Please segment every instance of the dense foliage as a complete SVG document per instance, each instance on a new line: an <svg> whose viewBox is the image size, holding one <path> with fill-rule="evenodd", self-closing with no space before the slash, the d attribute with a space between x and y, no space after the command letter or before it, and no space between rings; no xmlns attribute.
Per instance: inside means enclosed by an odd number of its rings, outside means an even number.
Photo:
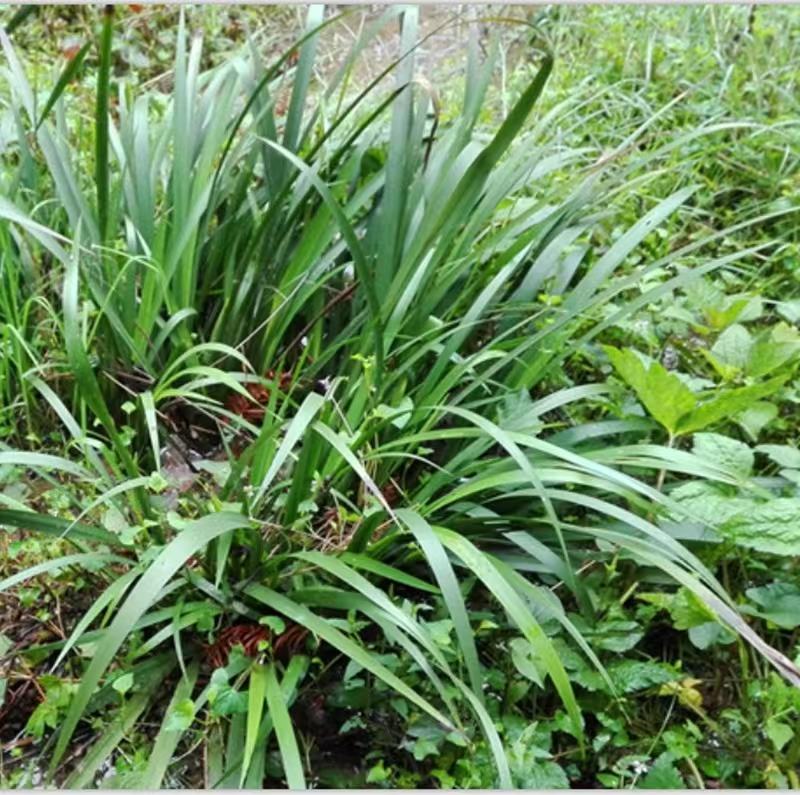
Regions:
<svg viewBox="0 0 800 795"><path fill-rule="evenodd" d="M663 9L654 14L597 8L430 15L413 6L337 15L316 5L290 42L286 11L148 10L5 11L0 180L0 462L0 782L7 786L230 787L611 787L800 786L800 642L800 452L795 444L800 305L797 295L795 31L781 9ZM56 26L86 33L46 68L36 31ZM436 46L451 40L465 76L436 84ZM285 37L244 32L259 23ZM211 54L191 31L206 27ZM343 29L352 43L330 55Z"/></svg>

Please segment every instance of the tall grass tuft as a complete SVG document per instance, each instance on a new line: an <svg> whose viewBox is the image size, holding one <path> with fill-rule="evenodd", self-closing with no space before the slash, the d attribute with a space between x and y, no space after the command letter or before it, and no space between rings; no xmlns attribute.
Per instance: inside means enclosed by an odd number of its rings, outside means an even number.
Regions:
<svg viewBox="0 0 800 795"><path fill-rule="evenodd" d="M415 72L415 53L421 41L416 7L389 8L363 34L325 87L313 80L317 38L333 20L312 6L305 31L284 55L266 66L255 51L236 54L211 71L201 71L201 44L180 25L170 92L139 92L113 74L114 14L105 11L96 43L96 103L91 131L70 112L70 71L42 106L6 33L0 33L19 130L17 163L0 202L0 308L3 318L5 396L32 414L44 406L72 440L69 456L2 450L0 464L62 473L79 484L100 483L99 499L67 521L2 506L0 523L62 536L79 551L50 565L95 565L112 560L122 569L61 647L58 662L79 671L79 687L46 755L52 778L74 743L78 723L102 709L115 662L123 659L142 687L120 712L126 727L150 714L162 721L140 788L161 786L180 740L213 700L220 677L248 690L246 713L222 720L206 741L221 786L263 786L266 748L274 735L288 786L303 787L306 773L288 708L312 673L306 653L285 664L266 648L254 662L240 655L204 685L202 637L242 620L295 623L468 743L481 735L492 751L499 786L512 786L506 751L483 695L484 663L470 604L489 597L502 607L513 633L528 643L541 675L562 702L570 730L582 745L584 728L570 679L552 639L552 625L609 680L582 629L598 620L579 572L616 554L657 570L688 589L796 684L800 671L752 632L713 575L661 519L695 519L663 492L608 461L651 426L645 421L600 422L587 445L579 430L554 434L548 418L605 397L606 384L569 382L563 362L610 324L693 278L749 256L751 250L695 261L704 241L693 241L633 270L622 268L647 235L689 203L696 188L683 187L650 208L604 252L590 244L608 198L642 177L631 167L588 167L587 151L558 145L547 133L561 109L536 111L554 64L547 54L536 54L538 69L491 132L478 122L496 64L470 39L463 97L455 117L442 121L433 88ZM163 449L179 443L203 454L225 452L220 486L189 497L192 515L176 531L157 493L171 477ZM351 66L382 27L400 22L401 55L380 77L356 93L346 89ZM652 444L627 470L672 470L726 483L737 473ZM423 671L435 696L419 693L385 664L348 617L356 615ZM445 606L458 643L455 660L442 652L423 610L435 599ZM123 735L101 736L68 783L85 786ZM113 503L125 517L135 543L94 526L98 509ZM87 665L74 652L87 641L96 645ZM658 270L668 276L637 291L637 282ZM0 591L39 572L30 570L0 584ZM172 707L158 713L168 682ZM44 356L43 334L59 353Z"/></svg>

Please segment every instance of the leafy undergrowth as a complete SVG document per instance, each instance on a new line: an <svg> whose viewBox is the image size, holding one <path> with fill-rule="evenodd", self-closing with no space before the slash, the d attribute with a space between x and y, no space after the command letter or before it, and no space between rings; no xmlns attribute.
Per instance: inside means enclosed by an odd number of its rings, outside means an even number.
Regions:
<svg viewBox="0 0 800 795"><path fill-rule="evenodd" d="M2 35L7 93L0 207L1 575L0 586L0 780L6 786L225 787L799 787L800 463L792 414L800 349L792 258L791 154L773 165L784 181L776 198L773 172L754 182L741 170L791 137L788 96L777 95L751 119L721 89L675 92L668 71L692 54L668 55L651 39L645 75L620 86L585 84L575 55L552 61L581 31L547 10L487 38L468 20L424 20L413 6L372 14L336 67L318 62L319 42L342 21L312 6L303 33L276 57L273 37L209 59L180 16L169 78L152 80L110 10L77 17L93 34L49 82L23 61L25 18ZM467 29L463 92L436 87L418 71L420 54L448 24ZM700 67L744 93L774 51L745 16L747 46L717 49L717 63ZM359 69L381 36L393 38L397 54L380 72ZM521 48L527 57L510 74L496 65ZM747 183L749 194L735 205L719 200ZM732 8L717 39L742 20ZM746 54L757 64L746 75L735 70ZM158 63L163 32L147 56Z"/></svg>

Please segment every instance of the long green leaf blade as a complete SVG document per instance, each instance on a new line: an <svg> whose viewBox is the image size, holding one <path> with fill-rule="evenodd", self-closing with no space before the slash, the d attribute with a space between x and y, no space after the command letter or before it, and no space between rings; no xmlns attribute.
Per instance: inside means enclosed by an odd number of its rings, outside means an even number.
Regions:
<svg viewBox="0 0 800 795"><path fill-rule="evenodd" d="M302 761L285 698L275 672L275 664L271 663L266 668L266 696L269 712L271 716L282 760L288 788L294 790L305 790L306 786Z"/></svg>

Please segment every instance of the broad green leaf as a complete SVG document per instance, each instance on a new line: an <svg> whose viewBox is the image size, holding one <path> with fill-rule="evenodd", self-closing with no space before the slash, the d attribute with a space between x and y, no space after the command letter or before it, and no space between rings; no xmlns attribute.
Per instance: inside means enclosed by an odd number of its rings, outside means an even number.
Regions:
<svg viewBox="0 0 800 795"><path fill-rule="evenodd" d="M670 492L671 498L677 503L688 510L692 516L715 528L750 508L754 504L753 500L747 497L733 496L724 492L714 484L703 481L693 481L681 485ZM679 514L674 517L679 521L684 517Z"/></svg>
<svg viewBox="0 0 800 795"><path fill-rule="evenodd" d="M719 531L722 536L731 540L744 547L772 554L792 557L800 555L800 500L795 498L776 498L764 503L754 503L721 525Z"/></svg>
<svg viewBox="0 0 800 795"><path fill-rule="evenodd" d="M518 765L514 765L512 756L512 772L516 788L530 791L570 789L570 783L564 768L556 762L545 759L526 760Z"/></svg>
<svg viewBox="0 0 800 795"><path fill-rule="evenodd" d="M622 693L630 693L664 684L679 678L679 673L664 663L626 659L608 667L608 673L617 690Z"/></svg>
<svg viewBox="0 0 800 795"><path fill-rule="evenodd" d="M762 444L755 448L757 452L765 453L773 461L783 468L792 469L800 469L800 449L791 445Z"/></svg>
<svg viewBox="0 0 800 795"><path fill-rule="evenodd" d="M734 473L741 478L746 478L750 476L754 462L754 453L747 445L729 437L714 433L695 433L693 437L693 453L702 458Z"/></svg>
<svg viewBox="0 0 800 795"><path fill-rule="evenodd" d="M764 727L764 731L766 735L774 745L775 749L779 752L794 738L795 733L795 729L791 726L773 716L768 719Z"/></svg>
<svg viewBox="0 0 800 795"><path fill-rule="evenodd" d="M685 783L677 768L675 766L671 755L668 751L658 757L655 762L644 777L638 783L637 788L642 789L653 789L657 790L670 789L684 789Z"/></svg>
<svg viewBox="0 0 800 795"><path fill-rule="evenodd" d="M675 628L681 630L688 630L689 639L697 648L704 649L716 643L731 643L736 638L725 627L720 624L715 615L702 601L696 594L684 587L675 594L669 597L667 606Z"/></svg>
<svg viewBox="0 0 800 795"><path fill-rule="evenodd" d="M712 357L735 371L744 371L748 364L753 343L752 337L745 327L739 324L732 324L719 337L711 349Z"/></svg>
<svg viewBox="0 0 800 795"><path fill-rule="evenodd" d="M761 334L751 348L746 371L748 376L755 379L773 372L797 357L800 352L800 335L796 328L781 323L771 329L769 333Z"/></svg>
<svg viewBox="0 0 800 795"><path fill-rule="evenodd" d="M757 441L762 430L778 416L778 406L773 403L764 401L756 401L735 416L735 420L745 431L752 441Z"/></svg>
<svg viewBox="0 0 800 795"><path fill-rule="evenodd" d="M743 315L751 300L745 297L733 297L730 299L724 299L724 306L707 305L704 309L704 313L707 321L712 330L721 331L739 319L745 320L746 319Z"/></svg>
<svg viewBox="0 0 800 795"><path fill-rule="evenodd" d="M689 433L703 429L721 420L727 419L750 407L757 400L778 391L785 382L786 377L776 377L761 384L726 390L719 389L701 396L703 402L694 409L680 419L678 431L682 434Z"/></svg>
<svg viewBox="0 0 800 795"><path fill-rule="evenodd" d="M176 700L174 695L170 704L162 726L165 732L173 733L186 731L191 725L195 717L194 701L190 698L186 697ZM158 739L154 747L159 748ZM187 680L183 679L180 684L185 684Z"/></svg>
<svg viewBox="0 0 800 795"><path fill-rule="evenodd" d="M748 598L758 606L754 609L748 605L742 606L742 611L761 617L785 629L790 630L800 626L800 587L793 583L785 582L775 582L768 585L747 589L745 593Z"/></svg>
<svg viewBox="0 0 800 795"><path fill-rule="evenodd" d="M113 680L112 685L113 689L122 695L124 695L133 687L134 681L134 677L132 673L128 672L121 675Z"/></svg>
<svg viewBox="0 0 800 795"><path fill-rule="evenodd" d="M544 689L544 678L537 665L535 656L531 645L529 641L523 638L513 638L509 645L511 652L511 660L518 673L531 681L539 687Z"/></svg>
<svg viewBox="0 0 800 795"><path fill-rule="evenodd" d="M675 375L669 372L659 362L652 362L648 368L633 350L629 349L622 351L606 346L604 349L618 374L635 392L641 402L652 416L673 436L677 433L681 418L691 412L697 404L697 399L688 387Z"/></svg>

